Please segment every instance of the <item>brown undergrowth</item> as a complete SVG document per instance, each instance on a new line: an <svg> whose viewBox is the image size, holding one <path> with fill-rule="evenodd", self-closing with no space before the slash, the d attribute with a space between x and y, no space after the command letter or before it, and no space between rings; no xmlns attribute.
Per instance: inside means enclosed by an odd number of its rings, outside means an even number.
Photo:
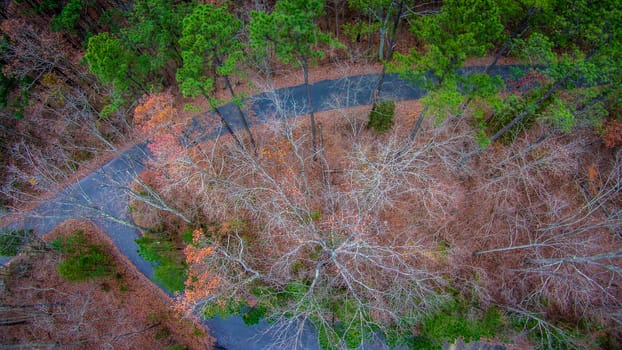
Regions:
<svg viewBox="0 0 622 350"><path fill-rule="evenodd" d="M209 338L202 329L187 320L183 320L172 310L170 298L135 269L98 228L88 222L71 220L64 223L45 237L46 242L82 229L88 242L103 245L105 253L113 256L115 273L110 277L80 282L70 282L59 276L56 268L62 256L54 251L24 253L13 260L3 272L4 286L2 297L3 318L23 321L13 325L3 325L0 338L3 345L13 345L25 348L34 347L85 349L120 348L133 349L163 349L177 344L189 349L203 349L210 346Z"/></svg>
<svg viewBox="0 0 622 350"><path fill-rule="evenodd" d="M618 341L617 323L622 312L620 222L622 165L619 150L607 150L598 136L588 129L577 129L570 136L557 133L544 124L536 124L510 144L496 143L463 164L464 157L477 149L472 127L464 117L451 117L444 121L426 118L412 143L405 143L422 109L418 102L397 102L393 130L379 134L366 127L370 106L340 109L341 96L335 96L335 110L316 114L320 154L313 161L309 117L282 119L253 128L258 152L236 148L228 135L206 142L198 142L188 147L163 147L170 139L152 147L161 151L144 178L174 210L163 211L145 206L141 213L154 225L160 220L180 222L180 213L197 227L188 261L194 261L189 282L195 299L182 301L192 309L217 305L225 309L227 297L258 302L250 290L258 283L284 289L292 282L307 281L321 297L338 289L372 311L373 320L390 323L396 320L390 310L430 312L435 304L404 304L403 300L449 297L442 290L453 290L476 309L500 307L508 324L516 322L539 341L567 346L576 331L588 335L578 346L595 347L594 339L606 334L610 345ZM320 320L326 316L321 309L304 310Z"/></svg>

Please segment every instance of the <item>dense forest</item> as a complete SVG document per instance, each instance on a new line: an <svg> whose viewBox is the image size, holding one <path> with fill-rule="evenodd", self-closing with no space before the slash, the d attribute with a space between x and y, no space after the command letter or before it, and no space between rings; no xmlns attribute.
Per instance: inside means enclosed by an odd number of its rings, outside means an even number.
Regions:
<svg viewBox="0 0 622 350"><path fill-rule="evenodd" d="M182 318L241 315L248 324L268 321L276 348L305 348L303 330L311 324L323 349L357 348L367 343L435 350L460 338L467 342L488 339L519 348L558 349L587 348L620 349L622 332L622 0L247 0L243 1L91 0L6 0L1 3L0 88L0 202L3 216L20 215L131 146L145 141L151 155L143 172L127 187L132 223L145 234L136 242L143 258L155 264L155 280L176 295L175 309ZM373 73L369 80L342 79L339 91L331 91L331 106L320 106L311 85L316 81ZM415 102L396 99L384 88L396 77L428 92ZM261 93L275 107L258 116L251 97ZM301 84L302 104L278 88Z"/></svg>

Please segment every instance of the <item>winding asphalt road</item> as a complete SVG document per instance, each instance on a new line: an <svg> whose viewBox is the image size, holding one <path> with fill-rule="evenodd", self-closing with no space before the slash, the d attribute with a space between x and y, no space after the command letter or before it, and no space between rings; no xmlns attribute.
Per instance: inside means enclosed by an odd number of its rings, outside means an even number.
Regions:
<svg viewBox="0 0 622 350"><path fill-rule="evenodd" d="M153 266L138 255L135 240L141 233L132 225L128 210L129 196L125 190L137 175L142 172L150 155L145 144L139 144L126 151L94 172L59 193L52 199L43 203L19 220L5 227L11 229L31 229L41 235L49 232L65 220L75 218L89 218L106 233L122 253L126 255L138 270L154 282ZM380 76L372 74L348 77L318 82L310 86L315 112L370 104L371 94ZM265 333L269 326L264 322L254 326L246 326L238 316L224 320L219 318L205 321L212 334L217 340L219 349L242 349L249 350L269 348L273 341L270 332ZM302 85L278 90L273 94L263 93L250 98L250 109L254 117L253 124L265 123L274 117L276 109L274 94L291 117L307 114L309 110L306 100L306 88ZM388 74L383 85L383 97L398 101L420 99L427 91L412 86L394 74ZM236 130L242 129L242 125L234 105L230 103L218 108ZM307 349L320 349L315 332L307 326L301 338ZM212 129L206 128L211 115L205 114L193 118L190 128L193 132ZM489 73L507 80L516 66L498 66ZM362 345L361 349L376 349L385 347L377 340ZM461 74L481 73L482 67L461 68ZM220 128L202 137L208 139L226 132ZM0 257L0 264L5 264L9 258Z"/></svg>

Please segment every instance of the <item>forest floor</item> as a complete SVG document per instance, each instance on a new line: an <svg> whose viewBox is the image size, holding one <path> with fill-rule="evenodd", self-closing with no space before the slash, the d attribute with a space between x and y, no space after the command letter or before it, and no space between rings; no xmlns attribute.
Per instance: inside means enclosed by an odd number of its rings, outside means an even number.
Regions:
<svg viewBox="0 0 622 350"><path fill-rule="evenodd" d="M3 320L20 320L16 325L2 325L3 330L0 334L0 346L41 347L58 347L80 349L122 348L129 349L162 349L178 345L190 349L204 349L211 344L209 336L200 328L176 314L171 307L172 300L133 267L116 249L99 228L85 221L68 220L43 238L48 242L60 236L64 236L81 229L90 243L103 245L105 253L115 257L114 262L115 273L111 277L101 278L80 282L69 282L58 274L57 267L62 258L61 254L52 250L40 252L31 251L18 256L2 271L4 282L0 299Z"/></svg>
<svg viewBox="0 0 622 350"><path fill-rule="evenodd" d="M351 164L352 147L354 135L358 135L358 144L370 145L366 152L372 153L378 151L378 146L407 138L422 109L421 103L416 100L396 102L394 126L390 131L380 134L366 128L367 117L372 106L366 105L315 113L320 133L324 172L322 180L322 172L310 171L308 180L312 183L328 182L337 188L344 189L348 186L348 168ZM477 206L469 197L472 186L464 183L462 179L444 172L442 166L437 166L434 173L429 173L433 179L437 179L441 190L450 192L454 198L450 207L445 208L447 212L451 212L452 219L441 232L448 232L447 227L458 225L460 220L472 216L478 217ZM502 332L497 339L483 339L479 342L472 342L466 345L460 342L454 347L447 347L454 350L467 349L503 349L530 350L534 348L525 332L512 332ZM392 211L393 215L385 217L392 227L402 229L410 234L413 224L414 212L418 211L417 204L410 201L398 201ZM253 127L253 132L264 151L277 152L283 140L279 138L279 122L274 122ZM450 258L453 259L453 253L470 252L461 257L472 261L471 253L479 240L468 239L460 243L449 237L440 237L438 232L419 239L429 241L450 241L454 244ZM143 205L133 213L135 221L147 226L156 224L159 216L154 210ZM295 136L302 138L304 134L308 134L310 128L308 114L283 121L283 123L292 123ZM435 127L434 118L427 118L422 125L420 137L413 145L415 149L424 147ZM218 140L207 141L203 146L207 149L218 148L217 144L227 144L232 142L230 135L225 134ZM437 262L448 258L431 249L427 255ZM310 166L314 168L318 167L319 162Z"/></svg>
<svg viewBox="0 0 622 350"><path fill-rule="evenodd" d="M152 305L155 299L152 293L161 294L161 292L134 285L139 277L122 266L118 267L123 277L118 280L89 283L86 288L76 284L63 283L50 266L55 266L59 259L59 255L45 254L45 258L28 262L35 268L16 279L19 283L15 285L7 283L6 290L12 290L14 299L1 300L3 304L15 304L24 299L24 293L14 291L32 290L40 293L27 297L37 304L47 304L62 300L59 296L47 296L47 292L78 300L91 300L93 305L103 305L114 299L119 305L111 303L120 309L128 304L141 305L145 310L137 312L130 308L117 314L135 316L136 320L126 317L123 322L130 322L131 327L125 327L126 333L114 329L103 332L112 336L108 341L126 341L131 339L131 344L143 344L139 348L166 346L175 344L180 339L187 341L194 338L188 334L199 333L191 327L179 334L171 330L183 327L169 325L175 324L176 316L171 314L154 322L154 317L149 317L154 310L169 310L166 301ZM461 178L444 174L441 166L432 170L433 178L439 179L440 190L451 193L454 198L452 207L446 208L449 220L443 228L427 238L451 246L449 258L464 263L452 265L457 268L449 273L458 275L464 273L460 268L489 272L491 277L488 282L495 283L500 263L497 259L473 258L472 253L478 249L487 248L481 245L487 240L472 240L472 237L483 234L481 229L487 225L485 215L481 215L483 208L472 196L476 189L482 185L477 178L466 176ZM333 173L331 181L337 186L341 186L340 167L348 162L342 151L352 147L351 140L353 134L358 133L366 140L366 144L381 144L393 137L404 140L413 126L421 110L421 105L416 101L397 102L395 126L391 132L378 135L365 130L366 119L370 106L365 106L317 113L318 123L322 128L324 155ZM356 74L374 73L380 70L379 65L366 65L342 66L326 65L314 68L310 74L313 82ZM301 83L302 76L298 72L279 76L275 83L276 87L294 86ZM539 156L553 154L556 149L568 141L563 139L550 140L550 147L539 151ZM594 140L591 149L583 148L582 155L591 154L604 154L601 146L593 134L588 139ZM499 157L502 162L505 148L501 146L491 147L486 157L492 159ZM528 343L520 333L509 348L514 349L529 349ZM66 232L74 230L84 224L70 223L56 230L52 237L59 232ZM578 197L577 187L574 182L565 182L569 185L562 190L572 192L567 197ZM302 116L297 119L300 132L308 130L308 118ZM274 125L266 124L256 127L255 132L266 135ZM433 129L433 119L429 117L424 124L421 134ZM475 162L476 173L487 174L487 170ZM399 208L401 213L413 213L407 205ZM575 167L586 169L590 165L580 161ZM63 344L68 344L77 340L67 337L62 339ZM500 294L508 291L497 288L486 288ZM488 62L480 60L468 63L477 66ZM111 316L97 316L90 318L111 320ZM448 259L435 253L431 252L434 259ZM127 335L127 329L139 330L140 332ZM121 292L122 285L127 285L130 292ZM136 294L134 301L130 302L129 294ZM95 233L96 229L91 227L84 230ZM254 90L249 87L247 91L251 94L260 90ZM503 226L493 230L503 232ZM91 335L86 334L83 338L91 339ZM420 147L424 144L418 143L413 147ZM395 222L395 227L405 226ZM40 288L44 288L46 293L41 293ZM127 302L118 302L119 297ZM530 142L527 135L524 142ZM587 174L587 169L579 171ZM103 164L99 158L97 164ZM464 222L470 223L465 228ZM245 87L237 87L243 91ZM164 337L169 331L170 336ZM79 325L85 322L80 320Z"/></svg>

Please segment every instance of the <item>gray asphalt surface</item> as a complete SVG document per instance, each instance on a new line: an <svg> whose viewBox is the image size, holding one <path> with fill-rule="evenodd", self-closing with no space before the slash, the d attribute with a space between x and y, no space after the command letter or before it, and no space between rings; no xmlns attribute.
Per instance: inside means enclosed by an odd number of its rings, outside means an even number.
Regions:
<svg viewBox="0 0 622 350"><path fill-rule="evenodd" d="M133 147L91 174L59 193L52 199L43 203L20 220L6 227L12 229L31 229L41 235L51 231L63 221L74 218L88 218L103 229L122 253L126 255L138 270L153 281L153 266L138 255L135 240L141 234L132 224L128 214L129 195L123 190L144 168L149 155L145 143ZM310 86L315 112L369 104L371 99L371 94L379 79L379 75L362 75L318 82ZM239 316L226 319L217 318L205 321L212 334L217 340L219 349L233 349L255 350L271 348L274 343L274 336L265 322L252 326L245 325ZM278 100L291 117L307 114L309 110L307 103L305 86L278 89L274 94L262 93L249 99L253 125L264 123L275 117L276 108L274 101ZM419 99L426 94L425 90L410 85L394 74L388 74L384 80L382 97L398 101ZM242 129L242 124L234 105L230 103L218 108L236 130ZM209 131L208 122L214 116L207 113L194 118L189 129L192 133ZM306 326L300 337L306 349L320 349L314 330ZM497 66L490 74L507 79L511 76L511 66ZM385 347L380 340L375 340L362 345L360 349L380 349ZM224 129L219 128L201 136L206 139L225 133ZM461 74L479 73L483 71L482 67L463 68ZM0 257L0 264L6 263L8 258ZM277 348L290 348L285 345Z"/></svg>

